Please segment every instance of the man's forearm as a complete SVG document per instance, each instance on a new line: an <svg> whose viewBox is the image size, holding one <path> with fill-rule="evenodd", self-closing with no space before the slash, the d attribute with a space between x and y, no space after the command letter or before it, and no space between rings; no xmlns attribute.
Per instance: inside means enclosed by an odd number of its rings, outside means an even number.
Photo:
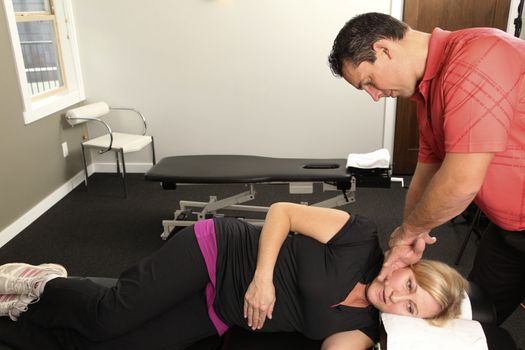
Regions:
<svg viewBox="0 0 525 350"><path fill-rule="evenodd" d="M458 215L469 205L476 195L476 192L465 191L459 186L439 172L431 180L423 194L404 219L402 227L405 232L405 238L411 237L415 237L421 233L427 232Z"/></svg>
<svg viewBox="0 0 525 350"><path fill-rule="evenodd" d="M432 178L438 170L442 163L418 163L413 177L411 182L405 199L405 203L403 215L403 220L406 220L412 211L423 195L428 185Z"/></svg>
<svg viewBox="0 0 525 350"><path fill-rule="evenodd" d="M400 235L395 240L399 242L413 239L422 233L427 233L432 229L460 214L476 196L483 183L489 165L493 158L494 153L448 153L438 171L432 176L420 198L406 216L402 225Z"/></svg>
<svg viewBox="0 0 525 350"><path fill-rule="evenodd" d="M413 238L422 233L427 232L458 215L468 206L475 197L481 186L485 177L486 169L492 158L490 155L476 154L469 155L465 154L448 155L442 165L432 178L420 199L411 211L406 217L402 225L403 234L404 238Z"/></svg>

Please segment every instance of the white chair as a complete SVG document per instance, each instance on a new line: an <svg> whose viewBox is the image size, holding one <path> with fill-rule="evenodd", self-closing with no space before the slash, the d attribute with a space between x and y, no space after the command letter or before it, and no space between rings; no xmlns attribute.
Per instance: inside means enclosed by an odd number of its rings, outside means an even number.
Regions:
<svg viewBox="0 0 525 350"><path fill-rule="evenodd" d="M127 197L126 172L125 158L124 153L136 152L141 150L151 143L152 155L152 164L156 163L153 137L146 134L147 128L146 121L143 115L137 110L133 108L110 107L104 102L97 102L66 111L66 119L72 126L83 123L92 121L101 124L107 132L104 135L87 140L81 143L85 174L85 184L87 189L88 183L88 176L85 149L90 148L99 149L98 153L101 154L111 151L115 152L117 170L117 174L120 175L119 154L122 162L122 178L125 196ZM142 134L134 134L113 132L109 124L100 118L109 114L111 110L119 110L135 112L142 120L143 124Z"/></svg>

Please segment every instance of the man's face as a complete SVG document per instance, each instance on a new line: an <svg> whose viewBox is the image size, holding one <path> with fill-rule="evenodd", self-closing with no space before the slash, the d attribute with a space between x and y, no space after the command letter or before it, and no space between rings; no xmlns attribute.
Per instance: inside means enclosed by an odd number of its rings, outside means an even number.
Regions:
<svg viewBox="0 0 525 350"><path fill-rule="evenodd" d="M409 97L413 95L416 87L416 80L410 77L410 74L402 69L400 62L393 60L391 56L386 52L380 51L376 52L377 59L373 64L369 62L363 62L356 67L351 62L345 62L342 69L343 77L346 81L358 89L366 91L376 103L381 97Z"/></svg>

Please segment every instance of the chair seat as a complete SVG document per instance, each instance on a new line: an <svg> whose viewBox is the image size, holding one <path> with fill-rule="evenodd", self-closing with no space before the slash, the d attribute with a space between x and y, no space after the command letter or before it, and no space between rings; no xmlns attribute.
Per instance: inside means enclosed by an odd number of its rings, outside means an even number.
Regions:
<svg viewBox="0 0 525 350"><path fill-rule="evenodd" d="M122 149L124 153L133 152L139 151L152 142L151 136L136 135L130 134L121 133L113 132L113 139L112 150L118 149ZM108 133L104 135L91 139L83 143L84 147L103 148L107 148L110 143L110 137Z"/></svg>

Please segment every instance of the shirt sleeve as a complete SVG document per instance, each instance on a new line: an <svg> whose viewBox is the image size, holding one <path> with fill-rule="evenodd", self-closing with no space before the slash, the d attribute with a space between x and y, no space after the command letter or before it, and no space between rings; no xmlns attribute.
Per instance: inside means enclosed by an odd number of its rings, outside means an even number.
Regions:
<svg viewBox="0 0 525 350"><path fill-rule="evenodd" d="M377 325L370 325L372 326L365 327L358 329L361 331L371 339L374 343L375 344L379 342L380 338L380 327Z"/></svg>
<svg viewBox="0 0 525 350"><path fill-rule="evenodd" d="M377 239L377 227L371 220L359 215L351 215L349 219L346 223L327 243L327 245L333 248L340 246L357 244L359 242L363 242Z"/></svg>
<svg viewBox="0 0 525 350"><path fill-rule="evenodd" d="M443 80L445 152L498 152L506 149L509 130L514 114L514 107L517 103L520 86L520 80L523 74L523 64L519 56L512 53L509 43L496 36L475 40L464 46L454 59L447 65Z"/></svg>

